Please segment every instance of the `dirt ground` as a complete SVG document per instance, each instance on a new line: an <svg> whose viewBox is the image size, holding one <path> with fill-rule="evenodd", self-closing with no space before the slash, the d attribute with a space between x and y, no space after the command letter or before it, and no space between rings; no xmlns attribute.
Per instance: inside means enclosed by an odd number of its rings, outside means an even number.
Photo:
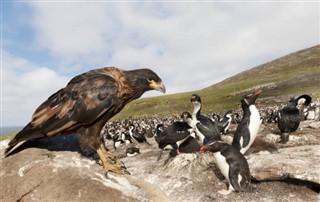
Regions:
<svg viewBox="0 0 320 202"><path fill-rule="evenodd" d="M226 196L221 195L216 191L227 188L227 182L218 178L219 173L211 176L212 171L198 169L196 173L194 167L199 155L205 154L182 154L183 158L178 156L166 165L164 165L168 152L165 152L161 160L157 162L158 149L156 143L153 138L148 140L153 146L149 146L144 144L136 144L136 147L140 148L141 155L134 157L124 157L123 153L125 149L121 149L116 152L117 154L125 164L131 175L139 177L146 181L157 185L174 201L198 201L202 202L211 201L320 201L319 184L314 184L297 180L267 181L252 181L253 192L248 193L239 193L234 192ZM262 125L260 129L259 136L266 140L274 142L278 148L320 144L320 129L314 129L309 127L309 122L302 123L300 129L293 134L288 144L284 145L277 143L279 139L277 128L275 124ZM234 132L236 125L232 125L230 131L229 136ZM179 162L176 158L180 158L184 159ZM185 165L175 165L180 163Z"/></svg>

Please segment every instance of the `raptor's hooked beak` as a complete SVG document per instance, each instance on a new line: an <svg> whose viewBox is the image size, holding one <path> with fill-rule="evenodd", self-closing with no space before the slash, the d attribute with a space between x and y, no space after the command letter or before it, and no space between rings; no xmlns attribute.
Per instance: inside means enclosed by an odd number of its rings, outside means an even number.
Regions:
<svg viewBox="0 0 320 202"><path fill-rule="evenodd" d="M149 84L152 90L153 89L159 91L165 94L166 92L166 88L162 81L158 83L153 80L149 81L150 84Z"/></svg>

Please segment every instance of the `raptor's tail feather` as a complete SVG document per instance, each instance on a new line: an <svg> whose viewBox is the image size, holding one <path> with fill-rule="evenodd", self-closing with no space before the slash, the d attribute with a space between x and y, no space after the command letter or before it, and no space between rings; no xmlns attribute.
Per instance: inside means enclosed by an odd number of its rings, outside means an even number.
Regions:
<svg viewBox="0 0 320 202"><path fill-rule="evenodd" d="M22 129L9 143L4 153L6 158L7 156L11 155L10 154L22 145L29 140L30 140L38 138L43 137L46 135L38 128L34 128L30 123Z"/></svg>

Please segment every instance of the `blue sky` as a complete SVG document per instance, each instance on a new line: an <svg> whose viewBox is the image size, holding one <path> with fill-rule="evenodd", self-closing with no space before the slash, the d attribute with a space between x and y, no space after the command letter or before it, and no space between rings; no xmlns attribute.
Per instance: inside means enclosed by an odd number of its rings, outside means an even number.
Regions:
<svg viewBox="0 0 320 202"><path fill-rule="evenodd" d="M220 81L240 72L293 52L319 44L319 2L247 2L145 2L141 1L131 2L119 2L51 1L1 1L1 126L18 126L27 124L31 119L32 113L45 99L62 87L74 76L92 69L108 66L116 66L124 69L151 68L164 80L169 94L201 89ZM155 96L160 94L147 92L146 96Z"/></svg>

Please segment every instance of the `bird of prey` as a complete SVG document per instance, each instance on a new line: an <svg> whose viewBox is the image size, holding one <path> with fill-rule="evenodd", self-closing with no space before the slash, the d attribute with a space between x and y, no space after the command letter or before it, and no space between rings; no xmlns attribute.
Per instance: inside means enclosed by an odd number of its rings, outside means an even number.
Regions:
<svg viewBox="0 0 320 202"><path fill-rule="evenodd" d="M37 108L34 113L31 120L9 143L8 147L5 152L5 156L9 155L25 142L33 139L56 135L57 134L64 135L76 133L80 135L80 142L85 144L95 150L99 156L106 173L111 172L122 174L126 173L126 169L121 166L122 162L116 159L113 154L106 149L100 136L100 131L109 119L121 111L129 102L138 98L143 95L146 91L155 90L165 93L165 87L162 81L156 73L149 69L140 69L127 71L114 67L106 67L104 68L92 70L75 77L63 88L52 95Z"/></svg>

